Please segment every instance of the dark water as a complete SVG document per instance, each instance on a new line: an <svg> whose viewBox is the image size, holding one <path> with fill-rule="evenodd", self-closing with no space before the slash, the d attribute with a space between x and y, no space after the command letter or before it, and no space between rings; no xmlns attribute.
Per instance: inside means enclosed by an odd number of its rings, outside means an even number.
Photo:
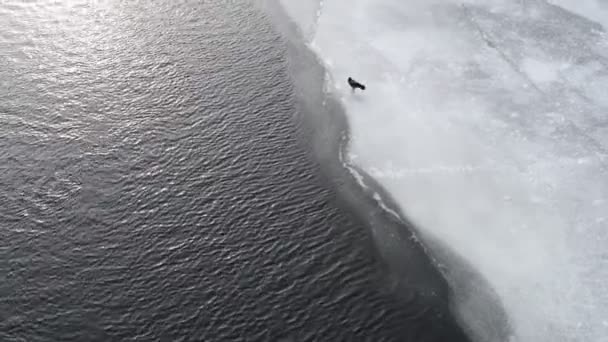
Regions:
<svg viewBox="0 0 608 342"><path fill-rule="evenodd" d="M325 170L310 145L286 63L285 45L261 11L246 1L80 1L2 1L0 10L0 341L235 341L239 340L298 341L460 341L463 335L450 318L444 300L446 285L433 275L399 274L401 284L424 276L438 293L436 301L398 286L372 239L364 216L341 198L337 179ZM407 262L428 265L427 260Z"/></svg>

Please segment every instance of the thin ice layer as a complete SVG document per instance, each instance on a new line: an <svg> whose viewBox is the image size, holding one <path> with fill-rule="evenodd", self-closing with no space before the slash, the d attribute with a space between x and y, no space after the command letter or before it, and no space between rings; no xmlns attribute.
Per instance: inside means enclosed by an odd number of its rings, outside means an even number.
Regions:
<svg viewBox="0 0 608 342"><path fill-rule="evenodd" d="M351 161L372 174L392 194L410 220L414 220L425 239L437 239L455 250L485 276L497 292L509 316L517 341L608 341L608 125L608 37L597 21L568 11L567 0L554 0L560 7L540 1L471 0L467 1L381 0L323 0L314 27L311 45L328 67L331 88L344 103L352 129ZM369 86L364 93L351 93L345 81L349 75ZM282 1L289 9L291 1Z"/></svg>

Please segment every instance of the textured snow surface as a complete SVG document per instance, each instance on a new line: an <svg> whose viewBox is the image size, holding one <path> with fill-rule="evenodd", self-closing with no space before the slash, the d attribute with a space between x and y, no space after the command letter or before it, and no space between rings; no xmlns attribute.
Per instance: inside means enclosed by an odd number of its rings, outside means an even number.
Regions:
<svg viewBox="0 0 608 342"><path fill-rule="evenodd" d="M284 7L302 29L308 42L328 69L328 88L343 102L351 128L350 162L371 173L389 192L426 241L437 240L453 249L482 275L497 294L509 317L515 341L608 341L608 34L608 6L599 1L564 0L536 1L473 0L463 1L446 0L281 0ZM367 85L367 91L352 93L345 80L350 76ZM468 325L476 327L475 316L467 315Z"/></svg>

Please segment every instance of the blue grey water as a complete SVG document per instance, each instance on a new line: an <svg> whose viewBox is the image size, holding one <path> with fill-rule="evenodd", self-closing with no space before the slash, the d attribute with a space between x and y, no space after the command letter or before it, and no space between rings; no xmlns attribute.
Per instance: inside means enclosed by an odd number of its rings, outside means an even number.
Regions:
<svg viewBox="0 0 608 342"><path fill-rule="evenodd" d="M348 179L331 170L310 144L311 134L304 121L310 106L299 106L288 64L287 45L262 10L247 1L11 1L0 2L0 341L456 341L467 340L448 310L449 289L421 250L409 245L407 268L395 273L371 238L366 218L381 213L376 207L369 216L343 197ZM420 283L428 283L436 299L420 293Z"/></svg>

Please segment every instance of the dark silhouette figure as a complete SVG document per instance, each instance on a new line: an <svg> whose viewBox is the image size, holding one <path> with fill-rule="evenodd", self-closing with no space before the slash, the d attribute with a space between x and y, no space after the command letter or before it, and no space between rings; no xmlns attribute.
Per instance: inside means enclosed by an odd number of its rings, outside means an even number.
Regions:
<svg viewBox="0 0 608 342"><path fill-rule="evenodd" d="M365 90L365 85L362 84L356 81L350 77L348 79L348 83L352 89L352 91L355 91L358 87L358 89Z"/></svg>

